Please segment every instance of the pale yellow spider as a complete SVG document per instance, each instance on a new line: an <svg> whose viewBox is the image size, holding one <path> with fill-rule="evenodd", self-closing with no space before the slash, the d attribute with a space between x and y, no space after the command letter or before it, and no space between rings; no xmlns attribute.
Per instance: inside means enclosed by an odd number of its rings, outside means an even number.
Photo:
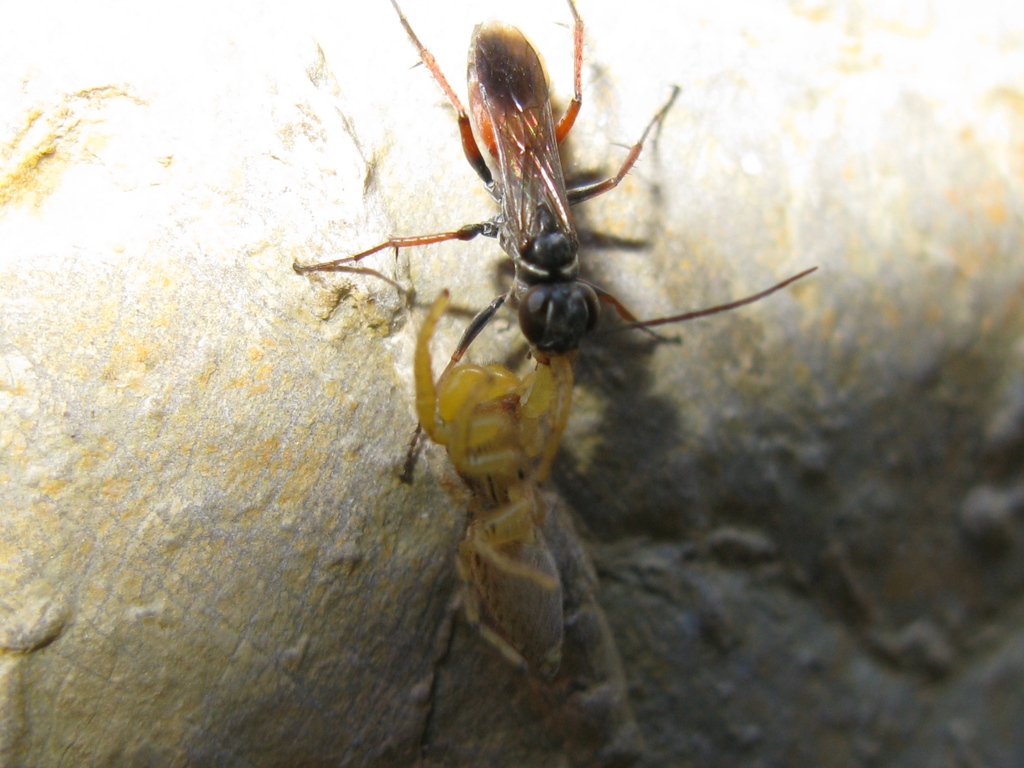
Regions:
<svg viewBox="0 0 1024 768"><path fill-rule="evenodd" d="M456 561L465 587L465 609L470 623L511 662L551 677L560 665L563 627L562 591L557 565L541 531L548 510L538 486L548 475L570 412L573 381L571 361L568 356L552 356L521 379L504 366L461 363L451 367L434 383L429 343L449 301L447 290L434 302L417 340L415 367L418 418L423 429L435 442L446 447L453 466L470 489L469 524Z"/></svg>

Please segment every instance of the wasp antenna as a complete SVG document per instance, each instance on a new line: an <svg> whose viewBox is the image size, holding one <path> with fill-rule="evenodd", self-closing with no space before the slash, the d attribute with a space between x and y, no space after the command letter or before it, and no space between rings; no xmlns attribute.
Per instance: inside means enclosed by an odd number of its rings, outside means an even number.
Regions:
<svg viewBox="0 0 1024 768"><path fill-rule="evenodd" d="M774 293L805 277L818 269L817 265L797 274L765 290L738 300L724 304L676 315L648 320L626 323L625 328L647 328L674 323L683 322L731 310L753 303Z"/></svg>

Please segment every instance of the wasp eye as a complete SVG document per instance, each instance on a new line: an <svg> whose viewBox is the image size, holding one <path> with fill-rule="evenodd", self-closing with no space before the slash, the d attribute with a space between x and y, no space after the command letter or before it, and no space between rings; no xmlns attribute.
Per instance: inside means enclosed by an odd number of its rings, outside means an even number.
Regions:
<svg viewBox="0 0 1024 768"><path fill-rule="evenodd" d="M519 315L521 330L531 345L544 352L562 354L578 349L582 337L595 327L599 313L599 301L593 289L579 281L536 285L528 291L520 302Z"/></svg>

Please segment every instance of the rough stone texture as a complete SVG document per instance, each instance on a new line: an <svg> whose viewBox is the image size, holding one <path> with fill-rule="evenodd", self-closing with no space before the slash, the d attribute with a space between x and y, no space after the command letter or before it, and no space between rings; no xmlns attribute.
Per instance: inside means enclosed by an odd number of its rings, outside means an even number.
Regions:
<svg viewBox="0 0 1024 768"><path fill-rule="evenodd" d="M411 487L397 479L413 424L411 350L424 305L444 286L468 309L483 306L507 280L495 243L450 244L367 260L403 289L368 275L296 276L290 266L353 252L391 233L437 232L489 217L494 209L462 157L451 116L386 3L272 7L202 4L153 11L134 4L5 9L0 94L0 765L559 765L1017 766L1024 763L1024 335L1021 183L1024 178L1024 13L997 3L733 3L688 7L579 1L587 27L584 111L565 151L570 175L607 175L676 82L683 90L657 141L622 187L579 210L586 272L646 318L729 300L816 264L813 278L753 307L664 332L679 344L627 333L594 337L581 352L574 415L555 476L551 524L568 593L566 672L548 687L513 670L454 613L454 553L464 522L443 450L426 449ZM565 101L572 79L567 14L558 3L449 3L443 15L413 0L404 9L459 91L471 26L492 15L521 26L546 57L556 94ZM477 359L518 359L518 331L506 314L473 350ZM447 321L436 344L450 349L461 328Z"/></svg>

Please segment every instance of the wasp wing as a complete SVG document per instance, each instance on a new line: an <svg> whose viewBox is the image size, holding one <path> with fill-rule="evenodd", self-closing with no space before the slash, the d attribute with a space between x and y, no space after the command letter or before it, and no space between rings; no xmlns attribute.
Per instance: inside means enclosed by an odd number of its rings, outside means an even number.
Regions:
<svg viewBox="0 0 1024 768"><path fill-rule="evenodd" d="M470 103L475 127L496 161L501 195L502 221L501 244L514 260L541 230L540 212L545 208L554 218L558 229L577 240L571 220L544 68L537 52L517 28L491 21L476 28L470 48L469 79Z"/></svg>

